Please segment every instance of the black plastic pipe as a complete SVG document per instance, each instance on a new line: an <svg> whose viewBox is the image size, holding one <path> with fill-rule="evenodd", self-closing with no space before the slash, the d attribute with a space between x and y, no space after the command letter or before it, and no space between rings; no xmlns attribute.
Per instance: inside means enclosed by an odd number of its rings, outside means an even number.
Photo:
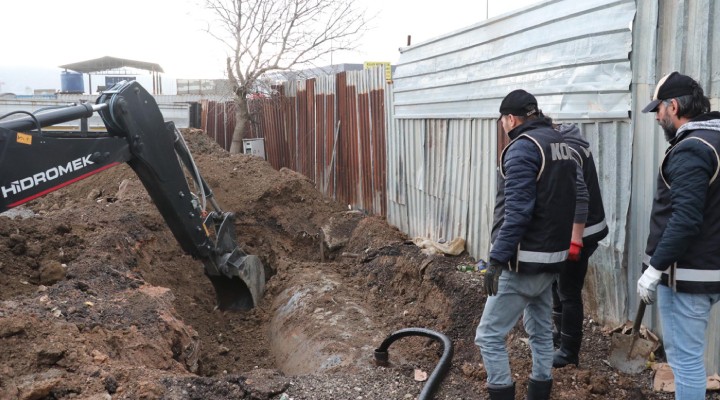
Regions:
<svg viewBox="0 0 720 400"><path fill-rule="evenodd" d="M392 343L401 338L411 336L421 336L433 339L443 343L443 353L437 365L431 374L417 399L418 400L425 400L432 399L434 394L450 368L453 355L453 345L449 338L443 334L429 329L421 328L406 328L397 331L388 336L374 353L376 364L387 367L389 359L388 348Z"/></svg>

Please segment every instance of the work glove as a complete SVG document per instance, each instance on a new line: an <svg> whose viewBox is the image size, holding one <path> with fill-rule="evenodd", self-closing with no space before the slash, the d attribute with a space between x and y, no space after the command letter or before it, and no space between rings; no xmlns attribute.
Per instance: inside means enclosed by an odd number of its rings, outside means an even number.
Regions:
<svg viewBox="0 0 720 400"><path fill-rule="evenodd" d="M571 241L568 257L568 260L573 261L579 261L581 256L581 252L583 247L583 243L581 242Z"/></svg>
<svg viewBox="0 0 720 400"><path fill-rule="evenodd" d="M656 295L656 288L661 279L662 273L650 265L637 282L637 293L641 300L646 304L651 304L655 301Z"/></svg>
<svg viewBox="0 0 720 400"><path fill-rule="evenodd" d="M498 261L491 258L486 270L484 278L484 288L487 295L490 296L496 295L498 291L499 281L500 276L504 268L502 264Z"/></svg>

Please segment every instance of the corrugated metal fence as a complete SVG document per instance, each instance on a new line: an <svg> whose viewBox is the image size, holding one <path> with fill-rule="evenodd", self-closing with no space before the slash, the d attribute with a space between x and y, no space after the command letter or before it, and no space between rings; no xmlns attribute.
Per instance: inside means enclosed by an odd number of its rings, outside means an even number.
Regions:
<svg viewBox="0 0 720 400"><path fill-rule="evenodd" d="M385 104L390 90L385 78L383 66L367 70L345 72L302 81L287 82L277 88L277 94L271 97L250 99L251 122L247 127L245 138L264 138L266 158L275 168L290 168L310 178L323 193L356 209L364 210L372 214L386 216L386 132L391 113ZM224 148L229 150L235 123L235 105L231 102L204 101L201 122L202 128Z"/></svg>
<svg viewBox="0 0 720 400"><path fill-rule="evenodd" d="M603 193L617 193L620 197L606 200L612 207L610 227L616 230L601 245L597 256L610 262L606 267L613 279L601 281L615 283L619 278L615 276L625 262L625 242L624 223L630 201L629 168L632 152L628 113L631 101L631 68L629 56L632 42L631 25L635 10L634 1L587 0L582 2L557 0L546 2L465 28L402 50L394 79L395 123L388 145L390 169L404 172L389 174L389 198L388 221L414 236L425 236L435 239L466 238L468 252L476 258L485 258L489 250L495 191L497 150L505 138L498 139L496 121L500 100L511 90L522 87L535 94L543 111L557 120L583 122L587 134L596 151L609 158L601 172ZM624 310L624 303L610 311L610 319L619 319ZM619 181L627 184L619 190L615 190ZM391 193L403 193L403 198L394 197Z"/></svg>
<svg viewBox="0 0 720 400"><path fill-rule="evenodd" d="M201 100L201 122L200 127L222 147L226 150L230 149L235 122L235 103L230 101ZM252 137L247 132L245 137Z"/></svg>

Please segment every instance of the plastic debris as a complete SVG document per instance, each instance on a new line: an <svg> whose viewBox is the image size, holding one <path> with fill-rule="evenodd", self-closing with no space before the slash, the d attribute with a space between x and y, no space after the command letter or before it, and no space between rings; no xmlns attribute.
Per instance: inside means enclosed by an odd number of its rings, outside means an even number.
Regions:
<svg viewBox="0 0 720 400"><path fill-rule="evenodd" d="M487 264L485 260L481 259L477 262L476 267L478 272L482 273L486 272L487 268Z"/></svg>
<svg viewBox="0 0 720 400"><path fill-rule="evenodd" d="M419 369L415 369L414 372L414 380L419 382L423 382L427 380L427 374L426 372Z"/></svg>

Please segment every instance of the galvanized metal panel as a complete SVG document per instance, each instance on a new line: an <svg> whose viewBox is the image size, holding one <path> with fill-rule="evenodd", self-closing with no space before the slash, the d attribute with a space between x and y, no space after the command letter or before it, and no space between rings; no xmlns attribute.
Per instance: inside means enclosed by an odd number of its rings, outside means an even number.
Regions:
<svg viewBox="0 0 720 400"><path fill-rule="evenodd" d="M585 303L597 320L613 324L619 321L624 321L626 309L626 291L617 289L626 287L627 265L626 245L627 239L627 220L631 197L631 172L633 137L629 120L617 120L613 121L580 121L579 127L584 137L588 140L596 164L606 218L610 234L599 243L598 248L589 261L588 277L586 283Z"/></svg>
<svg viewBox="0 0 720 400"><path fill-rule="evenodd" d="M492 227L493 212L495 203L497 170L497 127L496 120L494 119L471 120L470 126L464 133L470 136L471 142L469 148L471 149L470 162L468 212L468 224L466 242L466 246L468 253L479 259L486 258L490 248L490 238Z"/></svg>
<svg viewBox="0 0 720 400"><path fill-rule="evenodd" d="M665 142L661 133L657 130L653 114L644 114L640 112L651 99L658 76L654 59L657 55L658 37L657 27L659 19L657 3L652 4L639 4L637 17L634 28L633 79L633 98L632 111L634 130L633 135L632 196L628 222L628 267L626 273L626 284L621 287L627 294L626 302L622 303L626 308L624 313L617 316L617 320L631 319L639 301L636 291L635 285L641 273L641 265L649 230L649 220L660 158L664 152ZM656 308L648 306L643 323L659 334Z"/></svg>
<svg viewBox="0 0 720 400"><path fill-rule="evenodd" d="M388 180L388 222L397 226L411 236L429 237L435 240L451 240L459 236L466 240L466 248L472 255L476 252L487 252L491 222L484 213L478 211L486 202L478 201L477 196L487 199L494 199L495 160L494 141L494 120L479 121L475 120L430 120L426 121L396 120L395 129L388 136L389 171Z"/></svg>
<svg viewBox="0 0 720 400"><path fill-rule="evenodd" d="M394 78L394 104L396 135L390 143L407 148L398 150L408 156L405 160L398 158L392 167L396 172L407 168L408 222L396 221L413 235L427 235L436 240L448 231L447 223L457 216L433 217L444 214L435 185L448 185L463 193L464 187L459 179L468 179L468 227L465 231L468 251L477 258L485 257L488 250L495 194L497 145L495 120L500 99L509 91L522 86L535 94L543 111L557 119L591 121L587 123L588 135L598 137L597 151L611 155L606 164L603 186L616 187L618 173L624 173L625 186L608 216L614 234L597 253L597 258L608 267L599 270L598 275L608 274L613 281L622 280L621 270L624 260L624 221L629 205L631 147L628 119L631 73L628 56L631 46L630 24L635 12L635 2L597 0L584 2L552 1L470 27L403 50ZM438 179L425 179L425 173L434 177L448 165L445 157L451 145L466 145L458 140L445 143L446 148L437 149L443 124L453 127L464 122L456 131L471 138L472 155L461 162L470 164L470 178L463 178L458 171ZM400 207L398 194L402 189L402 182L398 182L394 198L389 197L390 207ZM462 201L456 201L451 209L465 212ZM610 310L616 317L621 311ZM600 277L603 284L609 279Z"/></svg>
<svg viewBox="0 0 720 400"><path fill-rule="evenodd" d="M408 125L403 120L403 125L396 133L404 138L405 146L400 150L404 152L405 159L406 175L406 189L408 216L408 231L405 232L413 236L426 236L427 233L421 230L421 223L424 219L425 212L422 200L424 196L419 196L424 190L424 181L423 177L424 169L424 165L423 152L425 136L425 126L424 121L408 121Z"/></svg>
<svg viewBox="0 0 720 400"><path fill-rule="evenodd" d="M562 118L627 118L630 107L630 75L631 25L635 11L635 3L631 0L620 1L592 0L579 2L572 0L559 0L544 3L519 12L504 15L403 50L394 77L396 118L491 118L496 115L499 100L511 90L522 87L536 95L544 111Z"/></svg>
<svg viewBox="0 0 720 400"><path fill-rule="evenodd" d="M410 218L408 208L408 196L407 192L408 184L409 165L407 152L408 146L405 133L408 129L405 125L411 122L392 118L388 120L389 129L386 141L387 167L387 218L388 222L404 232L410 234ZM393 95L391 91L387 91L386 94L387 105L386 109L390 111L390 117L393 117Z"/></svg>

